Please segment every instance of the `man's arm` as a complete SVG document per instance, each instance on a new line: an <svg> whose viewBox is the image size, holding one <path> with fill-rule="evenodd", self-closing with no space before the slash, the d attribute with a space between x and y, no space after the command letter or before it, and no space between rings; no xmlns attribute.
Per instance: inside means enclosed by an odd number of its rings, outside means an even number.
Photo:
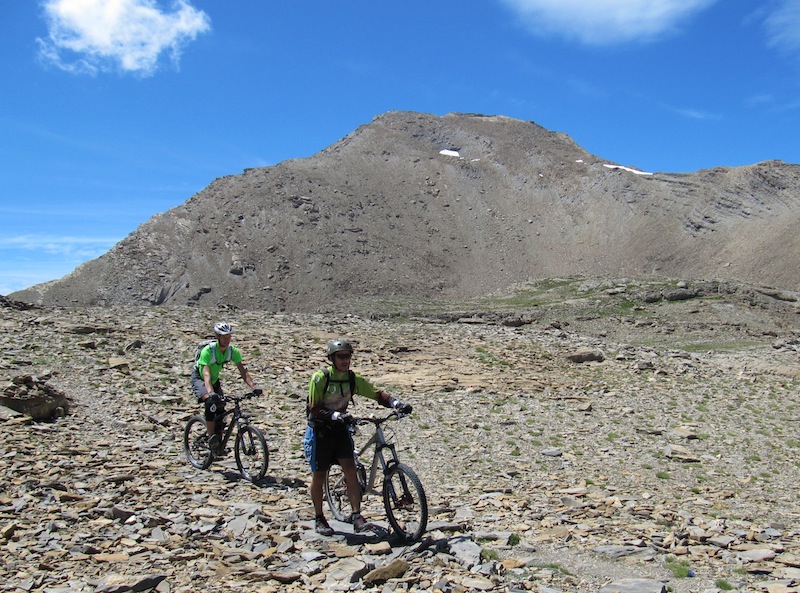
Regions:
<svg viewBox="0 0 800 593"><path fill-rule="evenodd" d="M202 371L206 390L206 394L200 399L204 401L214 390L211 380L211 375L210 368L206 365L202 366Z"/></svg>
<svg viewBox="0 0 800 593"><path fill-rule="evenodd" d="M392 402L395 398L389 395L389 393L383 390L376 390L376 396L377 402L381 405L385 407L392 407Z"/></svg>
<svg viewBox="0 0 800 593"><path fill-rule="evenodd" d="M237 363L237 367L243 380L251 389L255 389L256 387L255 383L250 374L247 368L242 361Z"/></svg>
<svg viewBox="0 0 800 593"><path fill-rule="evenodd" d="M396 398L390 395L385 390L377 390L376 395L377 401L382 405L386 407L395 409L404 414L410 414L413 409L411 405L402 402Z"/></svg>
<svg viewBox="0 0 800 593"><path fill-rule="evenodd" d="M359 374L356 374L356 393L375 400L376 402L385 407L390 408L396 407L396 403L399 403L397 399L384 390L376 387L368 380Z"/></svg>

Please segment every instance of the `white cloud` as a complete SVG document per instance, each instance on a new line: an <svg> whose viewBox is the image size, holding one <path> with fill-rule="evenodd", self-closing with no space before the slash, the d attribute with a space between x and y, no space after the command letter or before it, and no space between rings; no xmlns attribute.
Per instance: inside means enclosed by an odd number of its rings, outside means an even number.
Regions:
<svg viewBox="0 0 800 593"><path fill-rule="evenodd" d="M560 35L592 45L605 45L640 40L649 40L674 31L680 22L713 4L719 0L500 0L519 13L527 27L535 33Z"/></svg>
<svg viewBox="0 0 800 593"><path fill-rule="evenodd" d="M0 264L0 295L8 295L14 292L25 289L32 286L61 278L70 272L73 268L41 266L35 269L28 267L22 269L4 264Z"/></svg>
<svg viewBox="0 0 800 593"><path fill-rule="evenodd" d="M680 115L690 119L701 120L717 120L722 119L720 115L701 110L689 108L677 108L673 110Z"/></svg>
<svg viewBox="0 0 800 593"><path fill-rule="evenodd" d="M765 20L765 24L769 38L768 44L773 47L792 52L796 52L800 51L800 1L796 0L783 0L778 6Z"/></svg>
<svg viewBox="0 0 800 593"><path fill-rule="evenodd" d="M166 52L175 64L179 60L181 47L199 34L210 30L210 20L204 12L194 8L185 0L174 0L171 13L160 9L155 0L45 0L42 4L47 22L49 35L46 39L38 39L42 58L69 72L93 74L114 68L146 76L153 74L158 66L160 56Z"/></svg>
<svg viewBox="0 0 800 593"><path fill-rule="evenodd" d="M97 257L108 251L120 238L65 236L30 234L25 235L0 237L0 255L5 251L30 251L74 258L82 261Z"/></svg>
<svg viewBox="0 0 800 593"><path fill-rule="evenodd" d="M114 246L121 239L105 237L64 236L41 234L28 234L24 235L0 237L0 294L5 295L38 284L60 278L74 270L78 265L101 256Z"/></svg>

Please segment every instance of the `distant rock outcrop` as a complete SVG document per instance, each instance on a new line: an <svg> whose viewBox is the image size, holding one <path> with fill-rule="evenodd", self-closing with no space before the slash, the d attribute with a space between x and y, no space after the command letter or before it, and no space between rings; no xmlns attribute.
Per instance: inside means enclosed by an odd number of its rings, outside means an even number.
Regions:
<svg viewBox="0 0 800 593"><path fill-rule="evenodd" d="M215 306L222 304L276 311L317 311L357 297L412 296L452 298L474 297L532 278L579 276L611 277L644 276L730 279L796 290L800 287L800 240L796 231L800 216L800 166L776 162L687 173L640 174L635 168L607 162L583 150L568 137L528 122L497 116L454 114L443 116L390 111L313 156L218 179L182 205L153 217L104 255L81 266L62 279L14 293L13 299L47 305L153 304Z"/></svg>

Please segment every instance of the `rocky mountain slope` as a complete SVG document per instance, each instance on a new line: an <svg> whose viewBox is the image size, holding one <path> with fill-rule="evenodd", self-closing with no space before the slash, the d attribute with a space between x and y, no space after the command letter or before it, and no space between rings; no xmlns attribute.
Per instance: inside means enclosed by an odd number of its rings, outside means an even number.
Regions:
<svg viewBox="0 0 800 593"><path fill-rule="evenodd" d="M470 298L531 279L576 276L730 279L796 290L800 288L800 240L796 231L800 214L800 166L772 161L735 169L720 168L685 174L635 171L589 154L567 137L528 122L502 117L456 114L442 116L390 111L317 154L217 180L178 207L153 217L103 256L85 264L61 280L14 293L14 299L49 305L157 304L215 306L224 303L250 309L311 312L330 309L342 300L405 297Z"/></svg>
<svg viewBox="0 0 800 593"><path fill-rule="evenodd" d="M4 397L21 400L57 390L69 401L52 420L33 422L0 406L0 579L4 590L49 593L242 591L255 593L348 591L624 593L788 593L800 589L800 535L797 419L800 408L798 294L729 283L678 284L589 278L538 282L446 307L419 300L369 318L351 314L268 314L256 311L177 307L33 307L0 298L0 384ZM337 533L328 539L314 534L306 465L302 455L303 403L309 377L322 363L325 340L341 334L356 342L355 368L414 406L414 415L391 426L403 460L420 474L432 513L426 537L410 546L381 535L354 534L349 524L334 522ZM265 395L245 406L268 437L271 459L267 478L257 485L239 480L231 456L201 472L184 461L181 440L185 420L199 409L189 393L188 370L196 344L223 312L235 326L235 338ZM369 519L385 526L380 501L374 495L364 507ZM380 408L361 400L353 412L370 416ZM228 372L229 394L244 385Z"/></svg>

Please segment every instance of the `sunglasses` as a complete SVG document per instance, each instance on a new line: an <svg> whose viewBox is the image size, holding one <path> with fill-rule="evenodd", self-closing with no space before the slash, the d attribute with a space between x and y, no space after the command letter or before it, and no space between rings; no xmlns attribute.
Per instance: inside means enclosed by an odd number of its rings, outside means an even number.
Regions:
<svg viewBox="0 0 800 593"><path fill-rule="evenodd" d="M335 356L337 359L344 360L351 359L352 355L351 353L336 353Z"/></svg>

